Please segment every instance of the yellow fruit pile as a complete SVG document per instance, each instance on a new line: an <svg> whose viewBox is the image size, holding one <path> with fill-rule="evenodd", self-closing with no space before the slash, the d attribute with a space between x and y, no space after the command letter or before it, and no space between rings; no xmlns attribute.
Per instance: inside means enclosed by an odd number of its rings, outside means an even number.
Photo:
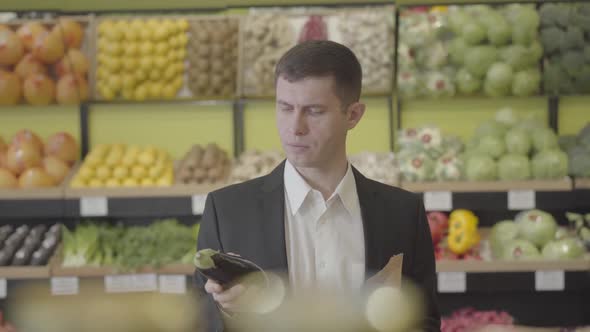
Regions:
<svg viewBox="0 0 590 332"><path fill-rule="evenodd" d="M114 144L96 146L86 157L78 172L71 182L71 187L75 188L88 187L125 187L148 186L170 186L174 179L172 159L166 151L151 146L143 147L133 145Z"/></svg>
<svg viewBox="0 0 590 332"><path fill-rule="evenodd" d="M188 40L187 31L189 25L186 19L152 19L115 20L107 19L99 23L97 83L97 91L104 100L113 100L119 96L126 100L142 101L148 99L171 99L175 97L183 86L184 64L187 53L186 48Z"/></svg>

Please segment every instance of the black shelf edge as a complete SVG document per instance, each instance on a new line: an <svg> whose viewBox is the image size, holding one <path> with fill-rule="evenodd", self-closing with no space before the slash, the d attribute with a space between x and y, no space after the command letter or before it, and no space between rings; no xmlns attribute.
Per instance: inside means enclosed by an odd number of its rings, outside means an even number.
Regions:
<svg viewBox="0 0 590 332"><path fill-rule="evenodd" d="M62 199L59 198L55 199L0 199L0 220L16 218L61 218L64 214L64 204Z"/></svg>

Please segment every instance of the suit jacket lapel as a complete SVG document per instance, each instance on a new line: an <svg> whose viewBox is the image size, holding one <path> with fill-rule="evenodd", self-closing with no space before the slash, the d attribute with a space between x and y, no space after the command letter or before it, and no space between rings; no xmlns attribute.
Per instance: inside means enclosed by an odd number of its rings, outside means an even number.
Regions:
<svg viewBox="0 0 590 332"><path fill-rule="evenodd" d="M370 182L359 172L353 166L353 173L355 178L362 218L364 235L365 249L365 278L369 278L377 272L383 267L383 262L389 258L382 257L384 253L382 246L385 240L384 219L383 211L384 211L382 198L372 187Z"/></svg>
<svg viewBox="0 0 590 332"><path fill-rule="evenodd" d="M285 218L284 213L284 183L283 179L285 161L277 167L266 177L265 176L259 201L259 206L261 213L261 219L258 221L262 223L261 229L262 229L260 241L265 244L265 255L267 259L263 267L264 269L287 270L288 266L286 252L286 248L284 222Z"/></svg>

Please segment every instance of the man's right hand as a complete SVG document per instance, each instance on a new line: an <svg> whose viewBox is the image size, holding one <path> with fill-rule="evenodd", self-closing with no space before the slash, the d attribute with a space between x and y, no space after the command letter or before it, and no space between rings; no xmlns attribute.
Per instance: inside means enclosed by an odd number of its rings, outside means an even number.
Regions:
<svg viewBox="0 0 590 332"><path fill-rule="evenodd" d="M205 285L205 291L209 294L211 294L214 300L224 309L230 311L240 311L239 305L237 301L241 295L245 292L246 288L243 284L236 284L229 288L225 289L218 283L214 280L208 279Z"/></svg>

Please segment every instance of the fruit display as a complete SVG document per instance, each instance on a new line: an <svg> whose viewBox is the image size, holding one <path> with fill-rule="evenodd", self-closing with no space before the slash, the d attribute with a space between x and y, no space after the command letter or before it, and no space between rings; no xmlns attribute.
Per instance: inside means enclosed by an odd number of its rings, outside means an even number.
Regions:
<svg viewBox="0 0 590 332"><path fill-rule="evenodd" d="M495 224L492 228L489 239L493 257L497 259L511 260L546 259L572 259L581 257L587 252L583 242L580 237L576 236L576 232L571 232L566 229L559 228L553 216L546 212L539 210L529 210L521 212L516 216L514 221L508 220L501 221Z"/></svg>
<svg viewBox="0 0 590 332"><path fill-rule="evenodd" d="M84 39L84 26L77 21L66 17L58 18L56 23L52 25L35 21L31 21L16 27L0 26L0 105L14 105L20 103L23 99L27 103L33 105L46 105L54 103L69 105L77 104L89 98L87 76L89 68L89 60L81 49Z"/></svg>
<svg viewBox="0 0 590 332"><path fill-rule="evenodd" d="M398 83L401 95L407 98L424 96L437 97L446 96L483 94L491 97L536 95L539 91L541 75L538 65L544 50L538 39L539 15L533 5L512 4L504 6L473 5L469 6L452 6L448 8L435 7L431 10L413 9L403 12L400 20L400 43L398 51L399 64Z"/></svg>
<svg viewBox="0 0 590 332"><path fill-rule="evenodd" d="M540 36L545 52L543 80L545 94L563 94L590 93L590 4L581 2L576 3L543 4L539 9L541 25Z"/></svg>
<svg viewBox="0 0 590 332"><path fill-rule="evenodd" d="M481 237L478 228L479 219L472 211L461 209L456 209L447 217L446 213L433 211L428 213L427 217L435 253L435 260L446 259L458 260L465 259L470 259L481 260L480 249L480 241Z"/></svg>
<svg viewBox="0 0 590 332"><path fill-rule="evenodd" d="M76 140L69 134L65 132L59 132L52 135L43 142L37 134L27 129L23 129L15 134L8 145L4 145L3 140L0 138L0 189L6 189L51 187L58 185L65 179L79 155L78 145Z"/></svg>
<svg viewBox="0 0 590 332"><path fill-rule="evenodd" d="M282 152L274 151L267 151L263 152L256 150L248 150L241 154L234 163L231 172L229 180L230 183L235 183L242 182L265 175L269 173L282 162L285 158Z"/></svg>
<svg viewBox="0 0 590 332"><path fill-rule="evenodd" d="M396 159L394 153L390 152L381 153L371 152L367 152L365 151L349 157L349 162L365 176L373 180L392 185L395 185L399 183L399 171Z"/></svg>
<svg viewBox="0 0 590 332"><path fill-rule="evenodd" d="M483 331L487 330L487 326L491 330L499 332L504 331L520 331L514 327L515 319L508 313L504 311L495 311L491 310L487 311L479 311L472 308L463 308L453 312L450 316L442 317L441 322L441 332L477 331Z"/></svg>
<svg viewBox="0 0 590 332"><path fill-rule="evenodd" d="M189 62L188 73L188 86L194 97L232 97L236 92L236 83L237 77L239 21L233 18L220 18L218 19L194 19L190 21L188 49L188 58Z"/></svg>
<svg viewBox="0 0 590 332"><path fill-rule="evenodd" d="M590 122L585 127L581 129L577 135L567 135L559 137L559 142L560 148L568 153L569 167L569 174L572 176L584 178L590 178Z"/></svg>
<svg viewBox="0 0 590 332"><path fill-rule="evenodd" d="M559 148L557 136L553 130L534 118L518 118L511 109L507 108L497 112L494 119L483 123L478 126L473 137L466 145L466 150L462 157L466 164L465 178L470 181L513 180L542 179L561 179L568 175L568 155Z"/></svg>
<svg viewBox="0 0 590 332"><path fill-rule="evenodd" d="M61 224L56 224L49 227L45 225L30 226L26 225L15 226L8 224L0 226L0 242L1 246L0 253L0 266L37 266L46 265L53 254L61 238Z"/></svg>
<svg viewBox="0 0 590 332"><path fill-rule="evenodd" d="M391 86L393 67L394 16L393 6L382 6L362 9L315 10L300 8L289 10L284 9L252 10L245 20L243 29L242 64L243 93L248 96L265 96L274 94L274 70L279 59L288 49L305 40L331 40L344 44L354 51L363 69L363 93L381 93L391 91Z"/></svg>
<svg viewBox="0 0 590 332"><path fill-rule="evenodd" d="M398 145L399 151L397 155L399 162L402 180L410 182L441 181L453 181L462 179L464 171L464 164L459 155L463 150L463 143L458 137L452 136L444 136L438 127L429 126L418 128L407 128L400 131L398 135Z"/></svg>
<svg viewBox="0 0 590 332"><path fill-rule="evenodd" d="M177 164L175 168L176 179L176 183L185 184L204 184L217 183L225 181L229 175L231 166L231 162L226 151L222 150L216 144L212 143L206 146L194 145Z"/></svg>
<svg viewBox="0 0 590 332"><path fill-rule="evenodd" d="M190 25L186 19L159 18L141 19L113 19L103 19L98 25L97 88L100 98L107 100L119 98L127 100L143 101L149 99L172 99L176 97L184 86L185 61L187 54L186 48L188 41L187 31Z"/></svg>
<svg viewBox="0 0 590 332"><path fill-rule="evenodd" d="M393 61L394 51L394 37L395 17L393 7L380 7L376 8L357 10L345 10L337 15L338 31L340 35L340 39L332 38L351 48L360 62L363 72L363 93L379 93L391 91L392 74L394 71Z"/></svg>
<svg viewBox="0 0 590 332"><path fill-rule="evenodd" d="M71 230L63 226L63 267L108 266L125 271L131 271L143 267L153 267L158 268L167 264L178 263L191 264L195 253L198 233L200 224L195 224L191 226L183 225L174 219L156 220L148 226L125 226L121 223L113 225L104 223L90 221L81 223Z"/></svg>
<svg viewBox="0 0 590 332"><path fill-rule="evenodd" d="M173 184L174 178L173 163L171 157L165 150L150 146L143 146L120 144L110 144L95 146L85 158L80 168L73 178L70 184L71 188L79 188L88 187L92 188L103 187L132 187L169 186Z"/></svg>
<svg viewBox="0 0 590 332"><path fill-rule="evenodd" d="M283 54L296 43L296 31L289 21L289 17L283 13L256 11L246 16L243 26L243 43L242 47L243 57L242 75L243 81L243 93L246 95L274 95L274 73L275 67L278 61Z"/></svg>

